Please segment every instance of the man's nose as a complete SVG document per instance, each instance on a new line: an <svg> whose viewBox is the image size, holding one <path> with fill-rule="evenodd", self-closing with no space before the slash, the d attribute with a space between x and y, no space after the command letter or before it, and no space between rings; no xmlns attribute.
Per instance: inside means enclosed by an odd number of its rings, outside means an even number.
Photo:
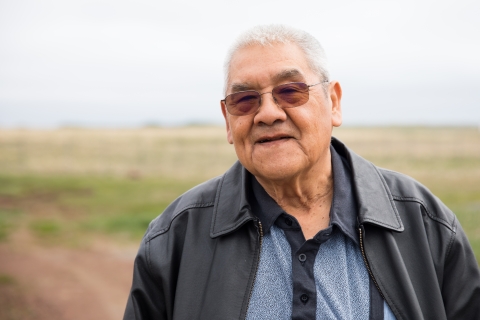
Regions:
<svg viewBox="0 0 480 320"><path fill-rule="evenodd" d="M258 112L255 114L254 121L255 124L260 124L273 125L277 121L286 121L287 116L283 108L279 106L275 100L273 94L270 92L261 94L260 105Z"/></svg>

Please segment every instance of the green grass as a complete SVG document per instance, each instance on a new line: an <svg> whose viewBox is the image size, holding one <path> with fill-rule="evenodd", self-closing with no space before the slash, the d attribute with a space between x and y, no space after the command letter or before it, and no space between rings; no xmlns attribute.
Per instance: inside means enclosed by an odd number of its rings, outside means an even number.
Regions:
<svg viewBox="0 0 480 320"><path fill-rule="evenodd" d="M0 212L0 241L4 241L7 237L9 232L12 228L11 227L10 222L8 218L3 212Z"/></svg>
<svg viewBox="0 0 480 320"><path fill-rule="evenodd" d="M21 219L27 222L28 227L36 236L64 238L70 235L76 235L96 233L103 233L137 239L142 236L151 220L162 212L170 202L183 192L192 187L199 181L188 182L166 179L150 179L134 180L126 178L113 177L67 176L11 176L1 175L0 180L0 196L10 201L17 208L17 212L0 212L0 236L6 237L14 226L14 222Z"/></svg>
<svg viewBox="0 0 480 320"><path fill-rule="evenodd" d="M0 274L0 286L4 285L8 285L15 284L16 282L14 278L6 274Z"/></svg>
<svg viewBox="0 0 480 320"><path fill-rule="evenodd" d="M17 227L18 223L18 221L21 216L19 213L18 209L4 209L0 208L0 242L6 241L8 238L11 232Z"/></svg>
<svg viewBox="0 0 480 320"><path fill-rule="evenodd" d="M49 237L56 236L60 233L61 229L61 222L53 219L37 219L32 221L29 225L30 229L38 236L45 237Z"/></svg>

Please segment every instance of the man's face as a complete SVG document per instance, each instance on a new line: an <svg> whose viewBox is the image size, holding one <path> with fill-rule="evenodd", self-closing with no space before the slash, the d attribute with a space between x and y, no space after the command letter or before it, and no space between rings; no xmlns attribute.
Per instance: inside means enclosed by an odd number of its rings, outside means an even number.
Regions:
<svg viewBox="0 0 480 320"><path fill-rule="evenodd" d="M228 142L234 145L237 156L246 169L258 178L263 180L280 182L311 173L321 174L323 166L330 161L329 149L332 127L341 125L341 110L340 105L341 89L337 81L328 84L327 95L321 84L310 88L308 102L301 106L283 109L277 105L269 93L262 95L261 105L256 113L242 116L230 115L222 102L222 111L226 121ZM227 89L227 95L238 91L255 90L261 93L270 92L276 86L291 82L303 82L309 85L324 81L311 70L302 51L296 45L279 43L272 46L249 46L241 49L234 54L230 67L230 76Z"/></svg>

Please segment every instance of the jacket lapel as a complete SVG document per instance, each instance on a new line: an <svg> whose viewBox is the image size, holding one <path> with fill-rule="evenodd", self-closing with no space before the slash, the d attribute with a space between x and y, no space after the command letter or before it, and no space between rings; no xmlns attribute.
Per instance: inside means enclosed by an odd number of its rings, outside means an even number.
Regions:
<svg viewBox="0 0 480 320"><path fill-rule="evenodd" d="M335 138L332 138L332 143L335 149L349 160L352 172L352 176L358 203L358 216L360 224L368 223L380 226L395 231L400 232L404 231L404 227L394 203L393 197L384 179L376 167L370 162L362 158L350 150L345 145Z"/></svg>

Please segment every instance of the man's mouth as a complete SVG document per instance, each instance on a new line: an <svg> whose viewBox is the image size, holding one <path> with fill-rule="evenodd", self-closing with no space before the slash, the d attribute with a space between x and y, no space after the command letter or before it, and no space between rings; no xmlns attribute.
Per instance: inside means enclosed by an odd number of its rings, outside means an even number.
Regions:
<svg viewBox="0 0 480 320"><path fill-rule="evenodd" d="M265 138L258 140L257 143L266 143L280 140L289 139L291 138L287 136L280 136L282 137L277 137Z"/></svg>

